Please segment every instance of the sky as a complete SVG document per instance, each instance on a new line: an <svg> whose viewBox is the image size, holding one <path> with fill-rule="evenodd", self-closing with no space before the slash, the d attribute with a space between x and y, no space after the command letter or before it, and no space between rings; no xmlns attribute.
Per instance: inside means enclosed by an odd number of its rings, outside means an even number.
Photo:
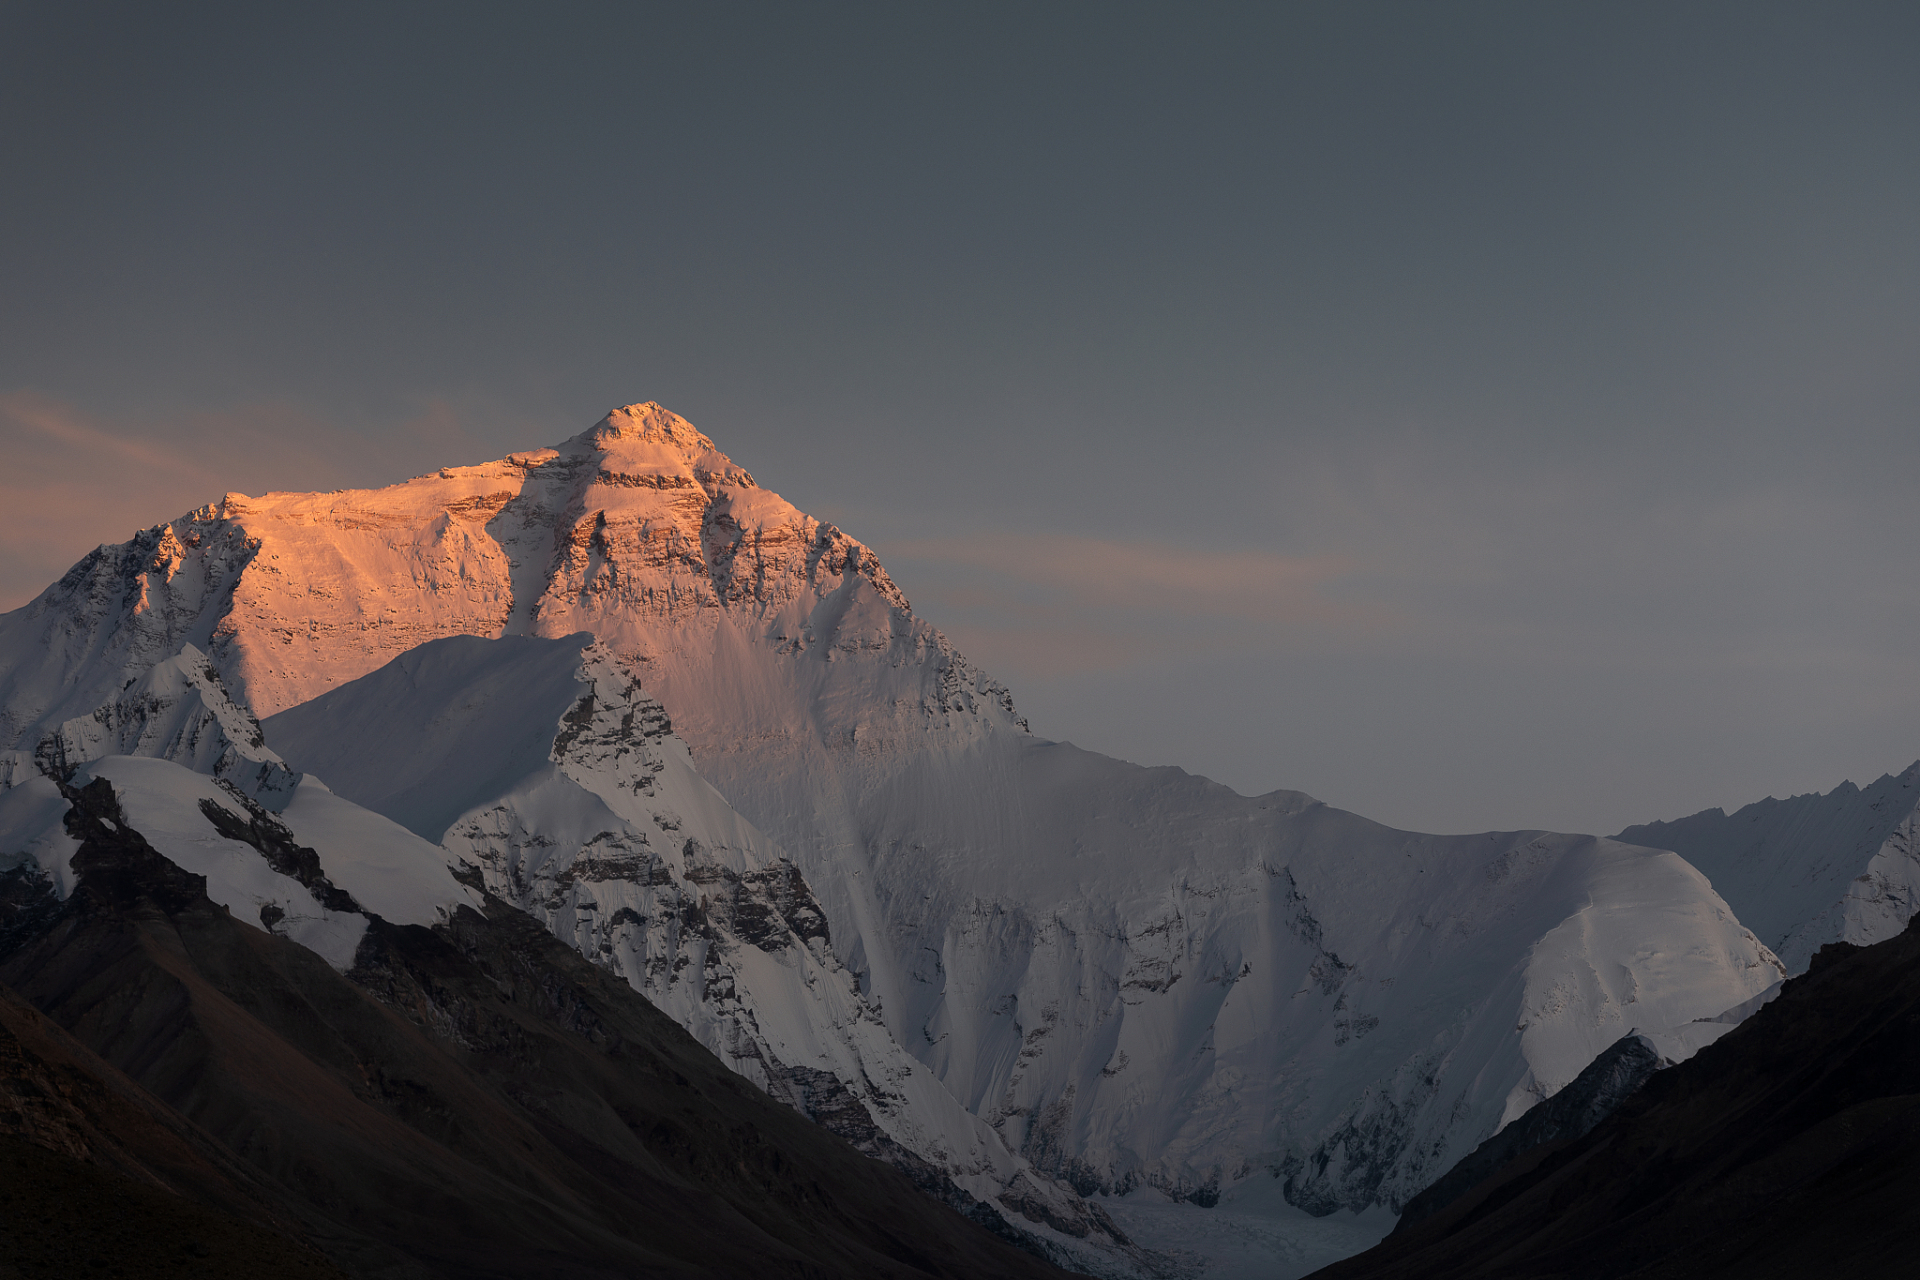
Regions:
<svg viewBox="0 0 1920 1280"><path fill-rule="evenodd" d="M0 4L0 610L22 605L86 551L233 491L361 487L561 440L619 404L654 399L689 418L766 485L873 546L919 611L1010 687L1036 732L1147 764L1177 764L1251 794L1286 786L1405 828L1598 830L1872 779L1920 755L1920 6L1897 4L487 5Z"/></svg>

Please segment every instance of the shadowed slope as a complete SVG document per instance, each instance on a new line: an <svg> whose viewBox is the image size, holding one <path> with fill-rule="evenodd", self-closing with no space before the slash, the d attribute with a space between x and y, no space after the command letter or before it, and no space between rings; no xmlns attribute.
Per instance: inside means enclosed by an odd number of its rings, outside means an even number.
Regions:
<svg viewBox="0 0 1920 1280"><path fill-rule="evenodd" d="M252 1280L263 1275L282 1280L342 1280L344 1274L310 1246L236 1217L10 1134L0 1134L0 1280L29 1276L192 1277L196 1280Z"/></svg>
<svg viewBox="0 0 1920 1280"><path fill-rule="evenodd" d="M486 916L467 908L444 930L374 922L350 982L307 950L240 923L205 898L202 879L177 869L126 827L104 782L73 794L78 888L56 909L42 900L14 919L0 975L56 1023L239 1157L282 1213L350 1270L373 1275L522 1276L1041 1276L1061 1273L1008 1247L739 1079L627 986L595 969L518 912L495 904Z"/></svg>
<svg viewBox="0 0 1920 1280"><path fill-rule="evenodd" d="M1832 944L1766 1008L1688 1062L1659 1073L1583 1139L1550 1143L1528 1150L1426 1221L1365 1253L1314 1274L1327 1280L1446 1280L1451 1277L1681 1278L1911 1275L1920 1206L1920 932L1913 927L1876 947Z"/></svg>
<svg viewBox="0 0 1920 1280"><path fill-rule="evenodd" d="M279 1194L212 1140L4 987L0 987L0 1280L22 1275L71 1275L95 1269L122 1276L189 1274L211 1280L237 1280L262 1274L316 1280L342 1274L311 1246L296 1240L298 1226L270 1207Z"/></svg>
<svg viewBox="0 0 1920 1280"><path fill-rule="evenodd" d="M1595 1059L1572 1083L1534 1107L1486 1141L1405 1206L1393 1230L1404 1234L1473 1191L1479 1184L1531 1150L1551 1143L1564 1145L1590 1131L1664 1064L1655 1045L1638 1034L1626 1036Z"/></svg>

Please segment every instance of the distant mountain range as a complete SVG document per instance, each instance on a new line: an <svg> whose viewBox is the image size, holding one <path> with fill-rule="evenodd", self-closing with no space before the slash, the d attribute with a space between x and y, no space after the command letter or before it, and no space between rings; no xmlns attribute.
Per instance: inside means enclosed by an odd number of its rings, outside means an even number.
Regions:
<svg viewBox="0 0 1920 1280"><path fill-rule="evenodd" d="M780 1160L880 1159L865 1206L908 1184L932 1195L904 1255L875 1242L866 1208L834 1210L845 1273L995 1274L1009 1241L1033 1261L1100 1275L1177 1275L1179 1264L1126 1237L1090 1197L1145 1185L1203 1205L1245 1178L1282 1178L1288 1200L1313 1212L1404 1204L1630 1032L1676 1062L1726 1034L1824 941L1870 942L1896 934L1912 914L1917 767L1869 787L1630 829L1611 839L1531 831L1445 837L1398 832L1289 791L1251 798L1175 769L1143 769L1030 735L1009 694L918 616L868 548L771 494L683 419L651 404L624 407L561 445L371 491L235 496L93 553L0 627L0 860L14 905L0 959L9 986L107 1066L88 1069L273 1187L240 1207L353 1270L390 1249L446 1274L478 1274L431 1231L339 1220L323 1187L288 1179L307 1129L270 1157L247 1145L266 1111L209 1121L198 1086L152 1076L150 1009L82 1001L50 974L118 963L101 950L138 920L274 969L244 982L199 953L175 978L268 1017L219 1060L244 1095L248 1036L276 1036L374 1113L418 1135L366 1140L388 1155L429 1139L442 1159L486 1160L448 1135L532 1123L578 1174L658 1157L645 1131L611 1148L587 1117L625 1106L599 1052L696 1054L731 1081L727 1107L784 1104L828 1129ZM383 1016L510 1100L496 1122L406 1093L398 1042L334 1029L307 1043L289 1003ZM529 1019L576 1064L552 1079L493 1059L462 1018ZM551 1196L556 1222L614 1221L630 1174L607 1172L605 1185ZM672 1175L750 1214L742 1192L686 1171L719 1168L695 1127ZM535 1274L531 1217L492 1222L503 1274ZM443 964L499 993L449 1012L419 967ZM808 1249L764 1223L734 1243L779 1259ZM640 1256L579 1226L579 1245L616 1272ZM99 888L121 859L145 869L126 891ZM660 1267L728 1267L677 1252Z"/></svg>
<svg viewBox="0 0 1920 1280"><path fill-rule="evenodd" d="M1769 798L1727 814L1715 808L1679 820L1628 827L1616 839L1676 851L1710 877L1717 891L1794 973L1805 972L1815 952L1830 942L1869 945L1899 935L1920 905L1920 761L1896 775L1887 774L1863 789L1845 782L1827 795L1808 794L1783 800Z"/></svg>

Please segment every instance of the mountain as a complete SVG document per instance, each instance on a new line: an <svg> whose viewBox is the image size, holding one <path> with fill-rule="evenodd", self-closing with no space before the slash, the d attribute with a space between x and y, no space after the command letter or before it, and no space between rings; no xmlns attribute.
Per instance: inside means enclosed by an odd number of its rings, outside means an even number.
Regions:
<svg viewBox="0 0 1920 1280"><path fill-rule="evenodd" d="M168 761L117 757L77 770L72 783L42 779L0 794L11 827L48 808L34 792L57 786L72 882L64 897L40 868L22 862L0 877L0 1050L0 1098L23 1099L7 1111L36 1140L145 1184L130 1208L160 1221L156 1242L193 1230L178 1264L210 1274L195 1259L251 1239L253 1271L222 1274L298 1274L273 1262L308 1241L353 1274L376 1276L1046 1277L1062 1274L939 1204L897 1171L864 1156L733 1073L624 982L582 959L528 916L492 898L458 902L433 925L399 924L368 911L348 970L208 895L213 880L178 865L187 841L234 844L229 819L204 812L197 836L175 822L199 806L156 804L153 795L190 796L208 780ZM117 1230L81 1242L47 1239L49 1222L87 1223L88 1205L54 1204L39 1222L38 1255L94 1255L83 1267L105 1269ZM136 1275L167 1270L172 1258L121 1253ZM155 1204L154 1191L180 1197L177 1213ZM70 1163L55 1174L86 1186Z"/></svg>
<svg viewBox="0 0 1920 1280"><path fill-rule="evenodd" d="M1656 1074L1584 1137L1546 1142L1519 1154L1432 1216L1361 1254L1314 1273L1323 1280L1434 1280L1553 1276L1584 1280L1738 1277L1744 1280L1830 1275L1911 1276L1920 1198L1920 1020L1920 928L1912 927L1869 948L1830 942L1767 1008L1687 1062Z"/></svg>
<svg viewBox="0 0 1920 1280"><path fill-rule="evenodd" d="M0 726L24 752L192 645L288 759L454 857L594 959L634 981L751 1075L799 1101L796 1069L830 1072L890 1139L951 1170L978 1134L939 1103L884 1101L922 1070L1033 1167L1089 1193L1146 1185L1205 1204L1235 1180L1269 1173L1314 1212L1404 1201L1630 1030L1679 1038L1773 985L1780 965L1691 866L1671 853L1607 840L1529 831L1443 838L1398 832L1287 791L1251 798L1175 769L1143 769L1030 735L1006 692L918 616L868 548L769 493L684 420L652 404L624 407L561 445L374 490L226 499L89 556L38 599L0 620ZM525 702L504 675L473 693L432 671L493 669L420 645L453 637L562 639L586 632L594 646L529 661ZM441 724L459 722L470 704L514 764L485 778ZM433 762L418 778L357 776L344 759L374 746ZM729 803L691 854L656 818L707 823L693 774ZM849 1064L900 1063L876 1031L916 1061L909 1073L856 1087ZM436 690L390 715L396 658ZM665 867L661 886L601 873L593 841L605 830L608 868ZM335 730L295 731L301 712L335 689ZM684 928L714 884L730 908ZM595 690L575 732L565 685ZM641 775L686 781L678 798L647 792ZM691 751L682 762L636 682ZM675 981L657 962L700 967L701 981Z"/></svg>
<svg viewBox="0 0 1920 1280"><path fill-rule="evenodd" d="M91 554L33 602L0 620L0 735L14 745L111 700L131 680L190 644L210 655L236 701L262 718L303 702L428 640L450 635L595 634L667 701L699 706L683 725L747 727L763 735L889 729L917 737L931 715L966 733L1018 727L1006 690L973 670L931 626L915 618L870 549L762 489L687 422L653 405L635 405L560 445L473 467L451 468L382 490L247 497L237 494ZM762 687L724 679L750 672L772 682ZM765 649L811 661L764 662Z"/></svg>
<svg viewBox="0 0 1920 1280"><path fill-rule="evenodd" d="M1920 907L1920 761L1897 775L1885 775L1862 790L1847 781L1826 795L1808 794L1781 800L1767 798L1728 815L1716 807L1682 819L1628 827L1616 839L1678 852L1710 878L1716 890L1795 974L1804 971L1818 948L1836 940L1864 946L1898 935Z"/></svg>

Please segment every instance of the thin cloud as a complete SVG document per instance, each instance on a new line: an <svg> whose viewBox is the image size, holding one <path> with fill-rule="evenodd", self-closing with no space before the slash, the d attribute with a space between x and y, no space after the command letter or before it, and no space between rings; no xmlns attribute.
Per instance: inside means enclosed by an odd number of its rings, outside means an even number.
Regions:
<svg viewBox="0 0 1920 1280"><path fill-rule="evenodd" d="M13 442L32 450L64 452L66 457L85 464L75 471L135 466L162 477L200 481L209 474L207 468L176 451L159 448L143 441L119 436L81 420L75 413L52 400L29 393L17 392L0 396L0 423ZM4 487L8 493L37 492L49 479L59 483L60 477L37 475L17 469Z"/></svg>
<svg viewBox="0 0 1920 1280"><path fill-rule="evenodd" d="M904 540L881 548L884 560L960 645L988 666L1036 677L1091 670L1119 670L1158 658L1376 633L1395 625L1389 610L1335 594L1356 569L1351 558L1335 555L1293 556L1254 550L1200 550L1163 543L1044 533Z"/></svg>
<svg viewBox="0 0 1920 1280"><path fill-rule="evenodd" d="M1121 541L1060 534L1002 534L977 537L909 540L892 546L895 557L982 570L1054 592L1078 605L1127 607L1211 617L1277 621L1357 621L1349 606L1324 598L1318 589L1353 572L1352 560L1343 556L1287 556L1269 552L1197 550L1150 542Z"/></svg>
<svg viewBox="0 0 1920 1280"><path fill-rule="evenodd" d="M22 390L0 394L0 447L9 464L0 477L0 612L23 605L92 548L186 513L229 492L302 491L392 483L475 447L456 413L442 402L426 401L413 418L377 433L358 432L286 405L248 405L222 412L116 419L90 417L55 399Z"/></svg>

